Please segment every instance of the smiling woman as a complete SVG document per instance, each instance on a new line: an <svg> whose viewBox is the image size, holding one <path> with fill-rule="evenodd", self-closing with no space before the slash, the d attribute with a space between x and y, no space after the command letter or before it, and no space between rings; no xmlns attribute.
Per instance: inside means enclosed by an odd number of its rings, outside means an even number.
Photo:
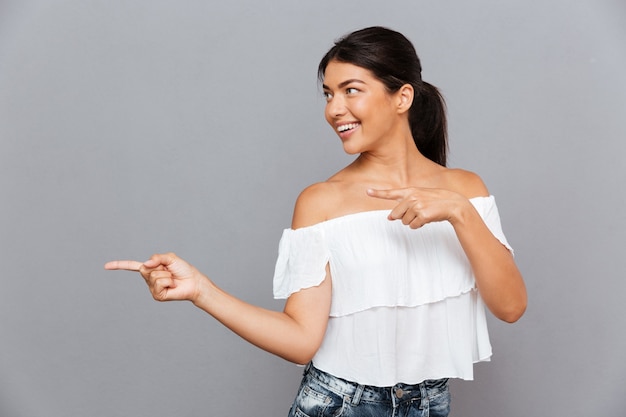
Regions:
<svg viewBox="0 0 626 417"><path fill-rule="evenodd" d="M484 305L501 320L514 323L526 308L526 290L501 227L496 202L476 173L446 167L446 127L444 103L436 88L422 81L420 62L411 43L402 34L379 26L356 31L339 40L320 62L319 72L327 102L325 117L340 138L347 153L358 155L355 161L325 181L307 187L297 199L291 227L282 233L274 278L274 297L287 299L282 313L252 306L219 289L213 281L173 253L153 255L147 262L111 261L104 268L140 271L155 300L190 300L247 341L290 361L308 366L289 416L447 416L449 411L448 378L473 379L473 362L489 360L491 354Z"/></svg>

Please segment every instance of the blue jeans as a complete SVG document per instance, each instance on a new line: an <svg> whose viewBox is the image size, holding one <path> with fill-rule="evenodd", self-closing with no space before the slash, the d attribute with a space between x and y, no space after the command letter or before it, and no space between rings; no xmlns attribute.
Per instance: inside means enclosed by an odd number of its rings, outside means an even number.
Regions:
<svg viewBox="0 0 626 417"><path fill-rule="evenodd" d="M310 363L305 370L303 379L296 398L289 412L289 417L448 417L450 406L450 396L447 379L433 380L428 380L416 385L397 384L392 387L385 387L365 386L335 377L314 367Z"/></svg>

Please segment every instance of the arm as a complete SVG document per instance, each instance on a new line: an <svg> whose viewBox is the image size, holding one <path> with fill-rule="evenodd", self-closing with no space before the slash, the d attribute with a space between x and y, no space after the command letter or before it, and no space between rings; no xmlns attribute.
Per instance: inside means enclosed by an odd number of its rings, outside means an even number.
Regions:
<svg viewBox="0 0 626 417"><path fill-rule="evenodd" d="M186 300L208 313L242 338L263 349L295 363L304 364L309 362L321 344L329 317L331 293L331 282L328 266L325 280L318 286L305 289L291 295L287 300L283 311L279 312L261 308L245 302L227 293L219 288L207 277L173 253L153 255L147 262L127 261L113 261L106 264L105 269L138 271L144 278L154 298L159 301ZM312 220L297 204L294 225L301 224Z"/></svg>
<svg viewBox="0 0 626 417"><path fill-rule="evenodd" d="M400 220L406 225L415 229L431 222L440 221L449 221L453 227L475 275L477 286L486 305L495 316L507 322L515 322L522 316L526 308L527 296L523 279L509 251L490 231L468 198L456 192L442 189L415 188L392 190L368 190L368 194L373 197L397 200L398 204L389 215L389 220ZM488 194L481 180L479 185L472 188L480 195Z"/></svg>
<svg viewBox="0 0 626 417"><path fill-rule="evenodd" d="M478 288L485 303L493 314L501 320L511 323L517 321L524 313L527 303L527 295L522 276L515 263L511 253L489 230L472 204L468 200L468 204L460 205L451 222L473 270Z"/></svg>
<svg viewBox="0 0 626 417"><path fill-rule="evenodd" d="M305 289L291 295L288 299L282 312L278 312L265 309L244 302L224 292L208 279L203 279L198 297L192 300L194 304L214 317L228 328L249 342L265 350L295 363L304 364L309 362L321 344L325 331L330 309L330 280L327 272L327 277L319 286Z"/></svg>

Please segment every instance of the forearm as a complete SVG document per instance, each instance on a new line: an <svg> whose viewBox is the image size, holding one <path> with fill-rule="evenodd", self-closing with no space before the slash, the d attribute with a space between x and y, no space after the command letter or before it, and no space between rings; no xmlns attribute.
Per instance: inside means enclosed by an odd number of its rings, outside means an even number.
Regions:
<svg viewBox="0 0 626 417"><path fill-rule="evenodd" d="M312 357L321 343L321 336L317 326L290 315L285 311L281 312L265 309L245 302L227 293L219 288L210 280L204 279L200 285L198 297L193 301L194 305L205 311L239 336L258 347L292 362L303 364L307 363Z"/></svg>
<svg viewBox="0 0 626 417"><path fill-rule="evenodd" d="M457 236L468 258L476 279L477 286L482 298L492 313L500 319L509 322L513 322L519 319L525 311L527 300L526 288L521 275L510 252L490 231L472 205L470 204L461 210L453 223Z"/></svg>

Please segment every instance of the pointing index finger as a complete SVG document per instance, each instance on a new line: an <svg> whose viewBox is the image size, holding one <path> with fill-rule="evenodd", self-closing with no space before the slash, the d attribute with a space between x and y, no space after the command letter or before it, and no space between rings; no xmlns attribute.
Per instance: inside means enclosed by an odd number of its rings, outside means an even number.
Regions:
<svg viewBox="0 0 626 417"><path fill-rule="evenodd" d="M391 189L385 190L367 189L367 194L372 197L376 198L399 201L405 198L406 190L404 189Z"/></svg>
<svg viewBox="0 0 626 417"><path fill-rule="evenodd" d="M104 267L107 270L120 270L139 271L143 263L141 262L129 260L118 260L112 261L106 263Z"/></svg>

